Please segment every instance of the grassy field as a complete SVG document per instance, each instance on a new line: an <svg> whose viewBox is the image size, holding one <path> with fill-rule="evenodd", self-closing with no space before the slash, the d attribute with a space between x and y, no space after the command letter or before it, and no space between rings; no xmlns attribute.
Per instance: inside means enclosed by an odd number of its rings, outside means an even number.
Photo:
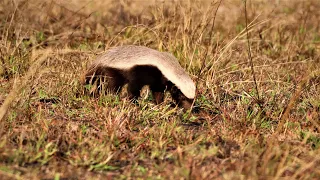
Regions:
<svg viewBox="0 0 320 180"><path fill-rule="evenodd" d="M275 0L247 1L247 8L242 0L202 1L152 1L72 0L68 1L48 0L0 0L0 179L158 179L320 179L320 4L318 0ZM89 63L108 48L128 44L143 45L162 51L166 51L175 55L197 85L196 103L200 108L200 114L190 113L172 105L171 96L167 95L163 104L156 105L151 102L151 95L146 87L136 106L125 98L125 90L121 95L103 94L98 98L88 96L79 79Z"/></svg>

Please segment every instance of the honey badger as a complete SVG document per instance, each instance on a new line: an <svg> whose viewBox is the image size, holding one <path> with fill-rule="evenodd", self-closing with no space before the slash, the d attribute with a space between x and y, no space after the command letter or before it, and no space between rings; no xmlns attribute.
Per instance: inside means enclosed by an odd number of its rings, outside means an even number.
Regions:
<svg viewBox="0 0 320 180"><path fill-rule="evenodd" d="M110 91L115 93L119 92L124 85L128 83L128 95L130 99L137 99L140 95L140 91L144 85L148 85L153 94L153 97L156 104L163 102L164 96L164 91L168 90L176 103L181 107L187 109L191 108L192 103L195 96L195 85L189 76L180 65L177 59L172 55L165 52L161 52L142 46L129 45L125 46L114 47L108 50L94 61L89 66L82 78L82 84L92 84L96 83L98 91L102 84Z"/></svg>

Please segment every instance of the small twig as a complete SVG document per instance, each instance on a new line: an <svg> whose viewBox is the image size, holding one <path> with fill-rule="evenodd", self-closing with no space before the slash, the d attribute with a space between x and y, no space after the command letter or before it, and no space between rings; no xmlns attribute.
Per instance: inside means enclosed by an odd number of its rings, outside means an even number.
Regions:
<svg viewBox="0 0 320 180"><path fill-rule="evenodd" d="M252 62L251 48L249 39L250 37L249 38L248 26L247 9L247 5L246 0L244 0L244 6L245 6L244 8L245 12L246 28L247 43L248 47L248 54L251 70L252 75L253 77L255 88L257 95L257 100L258 100L257 102L260 108L261 108L259 92L257 83L255 74L254 69L253 60Z"/></svg>
<svg viewBox="0 0 320 180"><path fill-rule="evenodd" d="M300 96L306 83L314 76L318 76L320 73L320 71L316 71L309 73L307 72L299 84L296 91L295 92L290 99L290 100L285 110L280 119L278 126L276 130L277 134L281 132L283 129L284 124L288 121L289 116L290 112L293 108L297 100Z"/></svg>
<svg viewBox="0 0 320 180"><path fill-rule="evenodd" d="M213 57L207 64L209 64L206 71L212 71L213 67L215 67L214 65L220 62L220 61L223 57L226 52L230 49L237 39L238 39L242 38L245 34L245 29L244 29L236 35L233 39L224 46L221 49L218 53L219 54L218 58ZM259 15L253 19L251 23L249 23L248 27L250 28L249 32L254 30L253 29L253 28L259 26L268 22L269 22L269 20L265 20L260 22L254 23L256 20L260 15Z"/></svg>
<svg viewBox="0 0 320 180"><path fill-rule="evenodd" d="M209 46L206 46L205 54L204 55L202 60L202 64L197 76L196 81L196 87L198 87L198 83L200 78L201 78L201 73L206 66L206 65L205 61L209 51ZM212 39L214 27L215 25L215 21L217 13L218 10L221 4L222 0L220 0L216 9L214 13L212 25L210 30L209 39L210 40ZM198 93L198 88L196 88L196 92L194 100L191 107L193 107L195 101L197 97L199 92Z"/></svg>

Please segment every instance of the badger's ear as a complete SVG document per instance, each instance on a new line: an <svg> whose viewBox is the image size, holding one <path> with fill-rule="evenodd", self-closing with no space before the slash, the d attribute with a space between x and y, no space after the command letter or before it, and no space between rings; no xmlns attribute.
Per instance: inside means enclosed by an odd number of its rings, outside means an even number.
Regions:
<svg viewBox="0 0 320 180"><path fill-rule="evenodd" d="M181 100L180 104L179 105L179 106L184 108L185 111L191 110L191 113L196 113L196 114L200 113L200 107L193 102L195 100L193 99L189 99L188 98Z"/></svg>
<svg viewBox="0 0 320 180"><path fill-rule="evenodd" d="M188 110L192 108L193 99L181 98L180 102L177 104L182 107L186 110Z"/></svg>
<svg viewBox="0 0 320 180"><path fill-rule="evenodd" d="M80 77L80 81L82 85L84 85L92 83L92 79L95 75L97 69L95 68L90 68L86 70L85 70Z"/></svg>
<svg viewBox="0 0 320 180"><path fill-rule="evenodd" d="M86 73L88 72L85 71L81 74L79 79L81 84L84 85L86 84Z"/></svg>

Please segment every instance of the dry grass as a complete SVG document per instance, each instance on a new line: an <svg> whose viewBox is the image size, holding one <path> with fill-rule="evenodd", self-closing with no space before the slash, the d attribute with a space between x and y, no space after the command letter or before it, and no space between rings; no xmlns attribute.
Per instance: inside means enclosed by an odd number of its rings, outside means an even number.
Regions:
<svg viewBox="0 0 320 180"><path fill-rule="evenodd" d="M316 1L247 1L249 42L260 99L257 101L257 93L249 62L244 5L242 1L223 0L215 17L215 11L218 7L218 1L119 1L111 1L1 0L0 5L0 94L1 112L4 116L0 122L0 178L5 179L97 179L107 178L126 179L146 178L155 179L275 179L283 178L320 179L320 79L319 75L320 49L320 4ZM170 106L170 96L160 105L153 105L148 94L145 90L137 106L115 95L106 94L97 99L87 96L78 80L86 66L98 54L111 47L125 44L137 44L173 53L198 85L198 94L196 102L201 108L200 114L189 114Z"/></svg>

